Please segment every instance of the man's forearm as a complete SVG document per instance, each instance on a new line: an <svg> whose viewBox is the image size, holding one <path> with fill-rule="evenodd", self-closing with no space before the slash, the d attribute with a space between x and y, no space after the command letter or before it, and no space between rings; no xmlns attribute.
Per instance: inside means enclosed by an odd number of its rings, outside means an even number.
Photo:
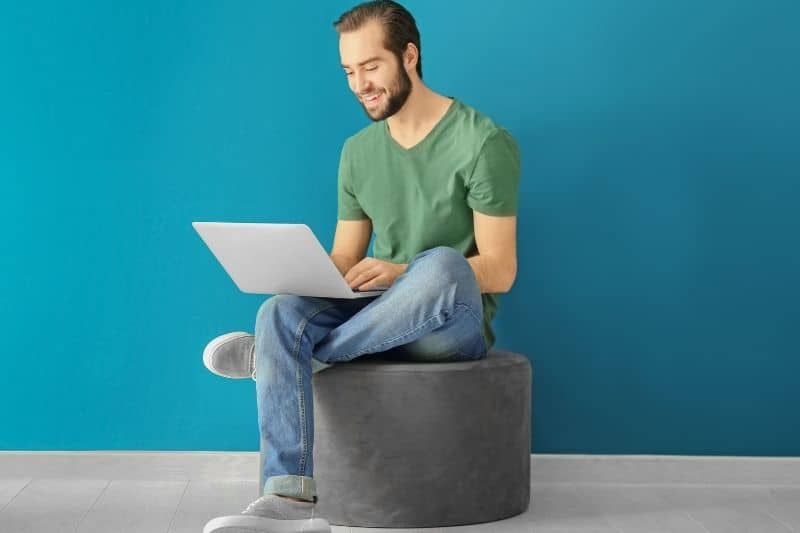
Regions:
<svg viewBox="0 0 800 533"><path fill-rule="evenodd" d="M493 258L479 254L467 258L468 262L473 270L479 285L481 293L502 293L509 292L515 273L510 273L497 261ZM405 270L409 264L400 264Z"/></svg>
<svg viewBox="0 0 800 533"><path fill-rule="evenodd" d="M343 276L356 264L360 261L359 260L347 257L344 257L336 255L330 255L331 259L334 263L337 268Z"/></svg>
<svg viewBox="0 0 800 533"><path fill-rule="evenodd" d="M484 256L477 254L467 258L467 259L476 277L481 293L503 293L508 292L515 276L515 272L509 272L495 259L489 256ZM355 265L361 260L342 256L330 255L331 259L343 276ZM400 264L405 270L409 264Z"/></svg>

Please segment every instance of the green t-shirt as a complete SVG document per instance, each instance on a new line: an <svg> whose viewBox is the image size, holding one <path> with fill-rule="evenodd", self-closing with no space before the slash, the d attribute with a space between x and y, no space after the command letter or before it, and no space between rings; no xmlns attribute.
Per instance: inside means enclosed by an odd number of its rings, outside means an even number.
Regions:
<svg viewBox="0 0 800 533"><path fill-rule="evenodd" d="M478 254L474 236L473 210L495 216L516 214L520 164L517 144L507 131L473 108L454 98L445 114L424 139L408 150L391 138L386 121L374 122L346 140L342 149L338 177L338 220L371 219L374 235L374 258L396 263L408 263L420 252L438 246L449 246L469 257ZM496 339L490 323L496 312L499 295L483 293L482 297L483 309L483 335L489 348Z"/></svg>

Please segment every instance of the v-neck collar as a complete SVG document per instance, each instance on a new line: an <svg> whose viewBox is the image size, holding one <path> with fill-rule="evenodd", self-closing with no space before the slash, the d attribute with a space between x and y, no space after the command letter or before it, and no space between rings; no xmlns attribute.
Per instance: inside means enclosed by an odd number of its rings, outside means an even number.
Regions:
<svg viewBox="0 0 800 533"><path fill-rule="evenodd" d="M448 97L452 100L445 113L437 122L433 127L419 142L408 148L406 148L399 144L392 136L389 130L388 121L384 120L383 130L388 142L401 152L407 154L413 153L429 142L429 141L449 118L457 104L457 101L454 97L450 96Z"/></svg>

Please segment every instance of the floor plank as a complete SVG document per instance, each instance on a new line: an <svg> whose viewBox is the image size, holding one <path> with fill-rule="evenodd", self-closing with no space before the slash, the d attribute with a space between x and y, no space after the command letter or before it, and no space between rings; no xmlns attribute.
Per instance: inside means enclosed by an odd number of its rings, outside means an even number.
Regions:
<svg viewBox="0 0 800 533"><path fill-rule="evenodd" d="M440 528L396 529L332 526L332 533L673 533L783 533L800 530L800 486L676 485L539 483L532 486L532 499L526 512L511 518L490 523ZM257 480L194 481L164 480L123 480L8 477L0 480L0 533L100 532L129 533L148 532L199 533L207 521L217 516L240 513L257 495Z"/></svg>
<svg viewBox="0 0 800 533"><path fill-rule="evenodd" d="M0 511L20 493L23 488L31 482L32 478L30 477L21 477L19 478L14 478L0 479Z"/></svg>
<svg viewBox="0 0 800 533"><path fill-rule="evenodd" d="M596 506L601 509L605 517L612 526L625 533L707 533L707 530L684 510L678 509L650 486L633 484L623 485L593 484L577 484L577 489Z"/></svg>
<svg viewBox="0 0 800 533"><path fill-rule="evenodd" d="M218 516L238 514L258 495L258 481L222 481L218 482L196 481L190 481L177 509L168 533L198 533L209 520Z"/></svg>
<svg viewBox="0 0 800 533"><path fill-rule="evenodd" d="M45 479L33 479L0 512L0 533L32 533L73 531L107 486L109 481L103 480Z"/></svg>
<svg viewBox="0 0 800 533"><path fill-rule="evenodd" d="M765 511L775 518L795 531L800 532L800 487L781 487L770 489L771 500L765 506Z"/></svg>
<svg viewBox="0 0 800 533"><path fill-rule="evenodd" d="M768 487L752 486L687 486L662 486L655 489L664 498L678 508L685 511L711 533L789 533L793 530L774 518L765 510L772 501L772 496Z"/></svg>
<svg viewBox="0 0 800 533"><path fill-rule="evenodd" d="M167 532L188 482L180 481L113 480L91 508L77 529L77 533L140 533Z"/></svg>
<svg viewBox="0 0 800 533"><path fill-rule="evenodd" d="M532 489L533 497L531 523L537 531L554 530L589 531L607 533L619 533L618 529L609 523L602 509L595 505L586 494L578 490L574 484L533 484Z"/></svg>

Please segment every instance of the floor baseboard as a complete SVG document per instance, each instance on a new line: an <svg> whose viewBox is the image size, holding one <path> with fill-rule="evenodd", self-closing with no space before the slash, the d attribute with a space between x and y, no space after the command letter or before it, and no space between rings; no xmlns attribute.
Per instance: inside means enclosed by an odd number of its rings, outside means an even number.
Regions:
<svg viewBox="0 0 800 533"><path fill-rule="evenodd" d="M661 455L595 455L531 454L532 483L588 483L640 484L765 485L800 486L800 457L683 456ZM0 478L25 477L127 479L192 480L216 481L227 480L256 480L259 461L258 452L129 451L0 451Z"/></svg>
<svg viewBox="0 0 800 533"><path fill-rule="evenodd" d="M590 455L532 454L532 482L537 483L598 483L631 484L773 485L800 485L800 457L714 456L644 455Z"/></svg>

